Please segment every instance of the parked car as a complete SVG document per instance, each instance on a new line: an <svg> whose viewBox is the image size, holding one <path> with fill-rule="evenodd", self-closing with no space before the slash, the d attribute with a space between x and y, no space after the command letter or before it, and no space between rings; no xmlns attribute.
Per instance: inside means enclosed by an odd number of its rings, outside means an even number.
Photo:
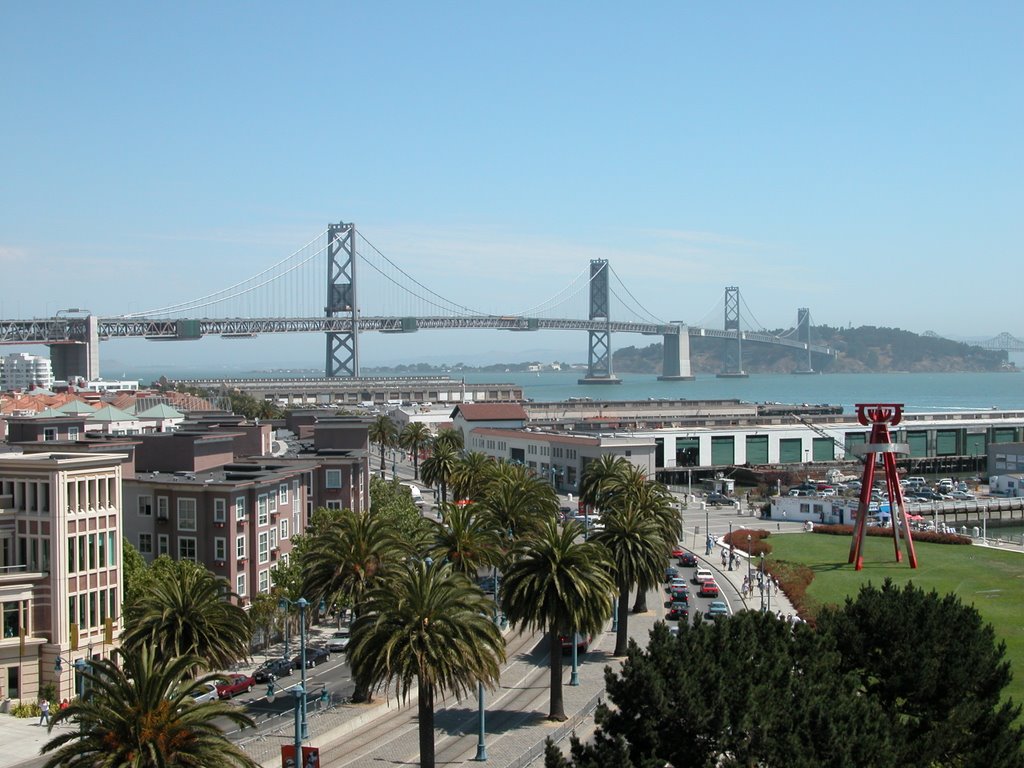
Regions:
<svg viewBox="0 0 1024 768"><path fill-rule="evenodd" d="M306 668L316 667L318 663L322 663L330 659L330 651L325 647L306 647ZM297 670L302 668L301 653L293 658L292 663Z"/></svg>
<svg viewBox="0 0 1024 768"><path fill-rule="evenodd" d="M573 637L575 638L577 650L578 653L586 653L592 640L591 635L584 635L580 633L574 633ZM560 636L561 645L563 654L572 652L572 642L569 636Z"/></svg>
<svg viewBox="0 0 1024 768"><path fill-rule="evenodd" d="M229 699L238 694L251 692L256 682L253 676L238 674L232 674L227 676L227 682L216 685L217 696L222 699Z"/></svg>
<svg viewBox="0 0 1024 768"><path fill-rule="evenodd" d="M701 584L705 581L715 579L713 574L708 568L697 568L694 574L692 581L695 584Z"/></svg>
<svg viewBox="0 0 1024 768"><path fill-rule="evenodd" d="M327 643L327 650L331 652L344 652L348 647L350 639L350 633L347 629L334 632Z"/></svg>
<svg viewBox="0 0 1024 768"><path fill-rule="evenodd" d="M976 499L975 495L965 491L957 490L950 493L949 495L952 499L957 500L974 500Z"/></svg>
<svg viewBox="0 0 1024 768"><path fill-rule="evenodd" d="M710 492L707 496L705 500L708 505L715 506L734 506L737 504L737 500L723 494L716 492Z"/></svg>
<svg viewBox="0 0 1024 768"><path fill-rule="evenodd" d="M719 588L717 584L714 580L707 580L702 583L699 590L699 595L702 597L719 597Z"/></svg>
<svg viewBox="0 0 1024 768"><path fill-rule="evenodd" d="M200 690L192 694L192 697L196 703L202 703L216 700L218 697L217 687L213 682L208 682L203 684Z"/></svg>
<svg viewBox="0 0 1024 768"><path fill-rule="evenodd" d="M253 673L253 679L258 683L267 683L272 682L278 678L291 675L294 668L293 662L285 658L275 658L265 662Z"/></svg>
<svg viewBox="0 0 1024 768"><path fill-rule="evenodd" d="M707 620L716 620L720 618L728 617L729 613L727 604L722 601L713 601L710 604L704 618Z"/></svg>
<svg viewBox="0 0 1024 768"><path fill-rule="evenodd" d="M691 552L682 552L684 553L678 557L678 565L685 567L695 567L699 564L696 555Z"/></svg>

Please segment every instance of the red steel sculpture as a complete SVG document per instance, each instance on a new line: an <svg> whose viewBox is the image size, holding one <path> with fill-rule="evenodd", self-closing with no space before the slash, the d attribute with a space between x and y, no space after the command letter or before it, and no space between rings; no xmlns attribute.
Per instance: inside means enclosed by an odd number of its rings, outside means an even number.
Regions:
<svg viewBox="0 0 1024 768"><path fill-rule="evenodd" d="M888 427L898 425L902 417L903 404L856 404L859 424L872 427L868 443L854 448L854 452L866 456L858 507L848 562L853 563L858 571L863 567L862 549L876 468L876 462L880 461L884 472L890 508L896 561L901 562L899 529L902 524L910 567L916 569L917 563L905 503L896 465L895 453L909 453L909 447L905 444L892 443Z"/></svg>

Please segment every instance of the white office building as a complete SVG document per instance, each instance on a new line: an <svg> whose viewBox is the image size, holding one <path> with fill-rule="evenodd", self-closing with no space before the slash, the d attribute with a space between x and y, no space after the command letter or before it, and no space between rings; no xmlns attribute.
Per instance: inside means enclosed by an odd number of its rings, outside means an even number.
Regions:
<svg viewBox="0 0 1024 768"><path fill-rule="evenodd" d="M0 359L0 390L27 390L32 385L48 389L53 385L54 381L51 364L49 358L23 353L12 353Z"/></svg>

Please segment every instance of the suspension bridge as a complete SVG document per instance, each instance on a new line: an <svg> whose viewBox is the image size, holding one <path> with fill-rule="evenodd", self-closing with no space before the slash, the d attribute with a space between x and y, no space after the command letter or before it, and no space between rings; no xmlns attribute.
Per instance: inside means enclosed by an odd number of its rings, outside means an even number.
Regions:
<svg viewBox="0 0 1024 768"><path fill-rule="evenodd" d="M483 329L528 332L547 330L582 331L588 333L588 373L581 383L618 383L612 371L611 335L619 332L663 337L663 380L691 380L690 339L698 336L735 340L737 352L727 376L742 376L742 343L749 342L786 346L806 352L807 372L812 371L811 354L835 356L834 349L812 343L810 310L799 308L796 326L779 335L758 329L736 286L725 288L721 329L658 319L643 307L604 259L594 260L567 286L542 303L522 311L499 315L474 309L435 293L366 240L352 223L333 224L306 245L257 274L199 298L118 316L100 317L78 309L61 310L53 317L24 320L0 320L0 345L48 345L56 379L69 380L79 376L91 380L100 377L99 342L110 339L141 338L157 341L185 341L216 335L231 339L283 333L322 333L326 336L325 377L360 377L359 336L363 333L408 333L436 329Z"/></svg>

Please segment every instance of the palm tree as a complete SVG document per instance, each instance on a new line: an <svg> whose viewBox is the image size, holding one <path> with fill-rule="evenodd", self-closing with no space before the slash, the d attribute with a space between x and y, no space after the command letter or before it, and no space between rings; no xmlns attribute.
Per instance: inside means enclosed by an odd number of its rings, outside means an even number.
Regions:
<svg viewBox="0 0 1024 768"><path fill-rule="evenodd" d="M464 438L461 432L453 428L440 429L432 441L435 448L440 445L445 444L455 448L458 453L461 453L464 448Z"/></svg>
<svg viewBox="0 0 1024 768"><path fill-rule="evenodd" d="M605 548L592 542L578 541L583 528L573 521L561 528L553 517L544 522L538 532L522 540L513 552L513 561L506 569L500 593L502 607L510 622L522 628L547 632L550 658L550 700L548 720L566 720L562 691L562 669L561 636L570 636L574 633L593 634L599 632L611 609L611 596L615 588L610 574L612 566Z"/></svg>
<svg viewBox="0 0 1024 768"><path fill-rule="evenodd" d="M404 427L399 436L399 442L401 446L409 450L413 454L414 468L414 479L418 481L419 477L418 471L419 467L419 454L420 448L427 444L430 439L430 430L426 425L421 422L410 422Z"/></svg>
<svg viewBox="0 0 1024 768"><path fill-rule="evenodd" d="M629 589L636 584L643 593L657 585L665 563L665 544L657 520L636 504L628 504L621 508L607 512L603 517L604 528L593 537L593 542L606 546L614 566L615 579L618 587L617 611L618 615L616 641L614 656L620 656L626 654L628 643L627 632Z"/></svg>
<svg viewBox="0 0 1024 768"><path fill-rule="evenodd" d="M481 452L471 451L463 455L456 464L449 479L449 485L452 491L453 498L465 500L478 501L482 498L484 489L487 485L496 462L493 458Z"/></svg>
<svg viewBox="0 0 1024 768"><path fill-rule="evenodd" d="M423 462L423 482L440 488L442 505L447 502L447 488L452 474L455 470L459 457L459 449L452 446L450 442L440 442L436 438L432 447L432 454Z"/></svg>
<svg viewBox="0 0 1024 768"><path fill-rule="evenodd" d="M435 560L449 562L455 570L471 578L475 577L481 568L497 566L503 558L502 541L475 503L461 506L451 505L445 514L443 522L430 521L434 527L434 540L428 551Z"/></svg>
<svg viewBox="0 0 1024 768"><path fill-rule="evenodd" d="M41 748L43 753L51 753L43 768L94 768L99 765L119 768L162 768L174 766L233 766L239 768L257 768L258 764L227 738L215 721L222 718L242 727L253 727L253 721L236 707L218 700L196 703L194 696L206 691L206 683L220 679L214 675L191 681L191 671L205 661L193 656L166 657L161 648L146 643L133 650L120 649L120 664L107 659L92 661L84 673L87 683L85 695L54 715L50 728L61 722L76 722L81 728L63 731Z"/></svg>
<svg viewBox="0 0 1024 768"><path fill-rule="evenodd" d="M397 541L394 528L386 520L368 513L346 510L309 540L304 559L304 576L302 593L311 597L314 603L322 599L351 606L355 618L362 614L368 594L383 581L388 569L401 559L403 549ZM369 687L357 685L352 699L356 701L369 701L370 693Z"/></svg>
<svg viewBox="0 0 1024 768"><path fill-rule="evenodd" d="M224 669L247 656L253 631L248 613L231 599L239 597L231 592L226 581L214 575L201 566L187 561L174 561L172 567L166 568L129 610L137 618L124 634L123 645L131 652L138 652L144 644L152 644L164 660L186 656L198 659L197 669Z"/></svg>
<svg viewBox="0 0 1024 768"><path fill-rule="evenodd" d="M398 432L395 423L386 415L380 413L369 427L368 432L368 437L370 441L378 444L380 452L380 470L383 476L386 470L385 459L385 448L396 445Z"/></svg>
<svg viewBox="0 0 1024 768"><path fill-rule="evenodd" d="M505 659L504 639L490 617L490 602L470 581L448 564L410 561L408 569L376 588L368 595L364 613L353 623L349 655L353 676L359 683L371 687L396 683L397 698L407 702L414 682L418 690L418 717L421 767L434 768L434 695L452 692L458 697L468 694L478 682L491 687L499 680L501 662Z"/></svg>
<svg viewBox="0 0 1024 768"><path fill-rule="evenodd" d="M496 530L500 532L505 540L507 548L511 548L513 540L541 527L548 519L557 519L558 507L558 497L553 488L541 478L534 475L524 466L500 462L493 471L490 482L485 489L482 502Z"/></svg>
<svg viewBox="0 0 1024 768"><path fill-rule="evenodd" d="M581 500L609 515L630 508L637 509L642 515L653 518L658 530L662 558L667 557L669 545L673 542L678 531L678 515L673 505L671 496L663 484L648 479L644 470L621 457L614 457L606 454L598 460L587 464L581 482ZM647 591L658 583L660 567L654 572L652 584L650 577L638 575L637 580L630 580L638 586L637 598L632 610L636 613L645 612ZM625 609L620 605L618 611Z"/></svg>

